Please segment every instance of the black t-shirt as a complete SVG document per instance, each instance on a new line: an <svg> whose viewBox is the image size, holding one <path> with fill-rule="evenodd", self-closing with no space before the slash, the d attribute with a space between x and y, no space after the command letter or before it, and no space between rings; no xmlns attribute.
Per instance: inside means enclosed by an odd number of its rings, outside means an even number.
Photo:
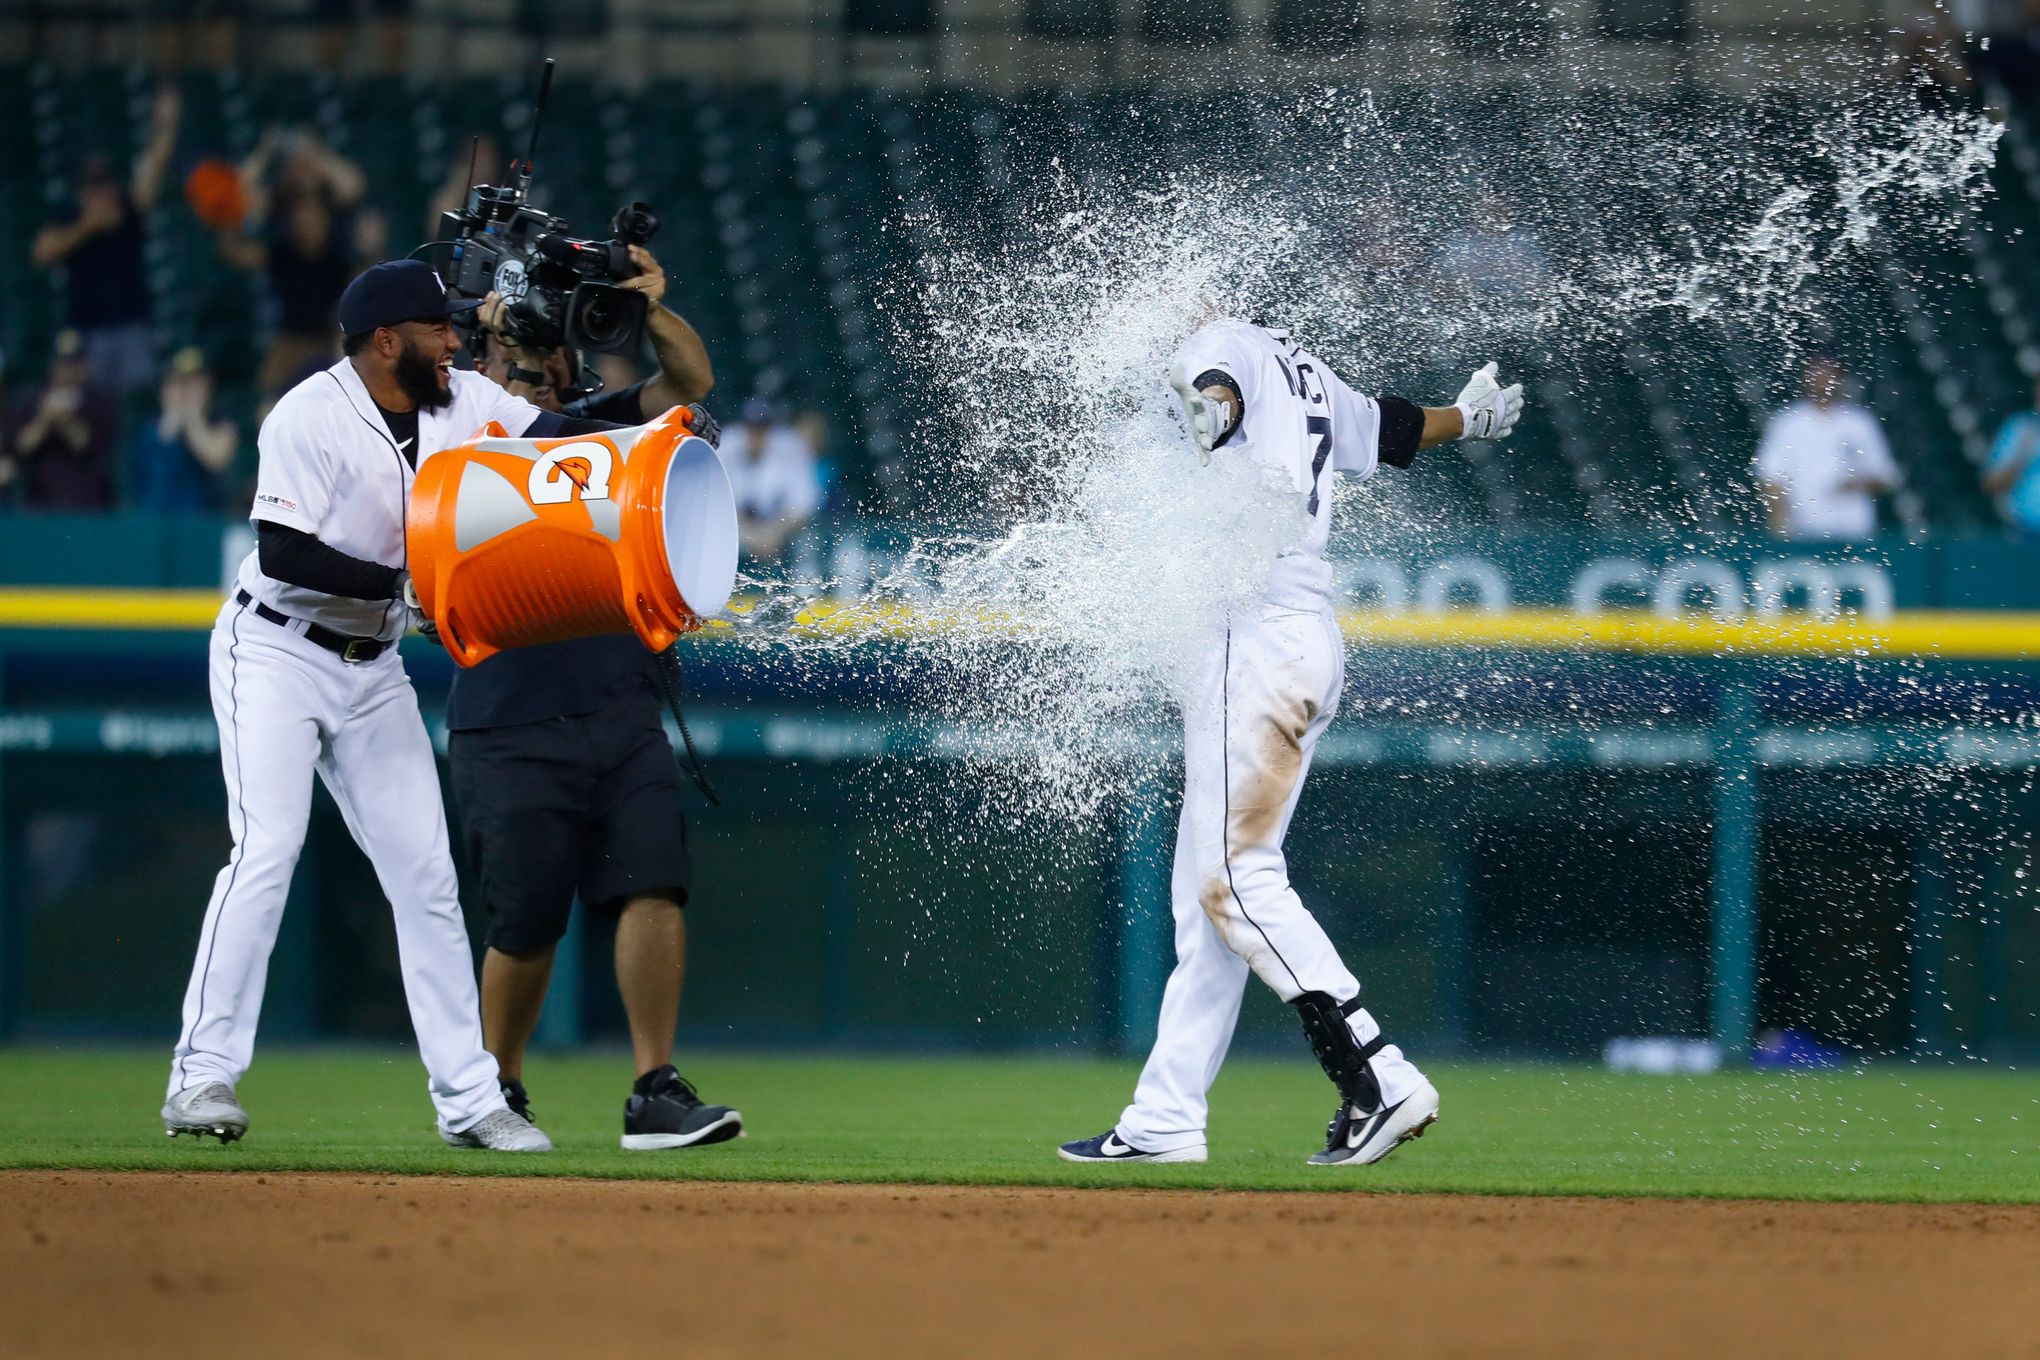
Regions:
<svg viewBox="0 0 2040 1360"><path fill-rule="evenodd" d="M560 413L571 418L601 420L625 426L635 426L643 423L646 417L642 409L642 393L650 379L646 379L612 392L603 392L587 396L565 405Z"/></svg>
<svg viewBox="0 0 2040 1360"><path fill-rule="evenodd" d="M595 712L634 690L652 696L659 693L655 658L632 633L570 640L508 650L456 674L448 703L447 724L452 731L519 725Z"/></svg>
<svg viewBox="0 0 2040 1360"><path fill-rule="evenodd" d="M142 219L123 194L122 215L117 226L82 243L65 259L67 324L81 330L149 320L150 294L145 273L145 239Z"/></svg>

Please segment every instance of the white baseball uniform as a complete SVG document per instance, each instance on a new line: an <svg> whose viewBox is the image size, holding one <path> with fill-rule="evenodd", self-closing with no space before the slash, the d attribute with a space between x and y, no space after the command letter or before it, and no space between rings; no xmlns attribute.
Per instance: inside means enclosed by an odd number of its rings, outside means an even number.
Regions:
<svg viewBox="0 0 2040 1360"><path fill-rule="evenodd" d="M1347 1003L1360 986L1290 883L1282 846L1318 740L1338 708L1344 670L1342 642L1330 601L1331 569L1324 556L1330 529L1334 470L1365 478L1378 467L1380 408L1279 331L1228 319L1201 328L1178 352L1177 363L1198 387L1214 369L1232 379L1243 399L1240 425L1212 456L1249 458L1298 499L1298 531L1275 565L1262 603L1233 614L1213 644L1185 707L1185 788L1172 876L1177 962L1165 989L1155 1046L1116 1130L1131 1145L1156 1154L1204 1144L1208 1096L1234 1033L1250 969L1286 1002L1313 990ZM1389 1044L1372 1059L1385 1104L1397 1103L1423 1080L1397 1047ZM1347 1021L1362 1044L1380 1033L1372 1015L1360 1008Z"/></svg>
<svg viewBox="0 0 2040 1360"><path fill-rule="evenodd" d="M503 1105L494 1058L483 1048L473 961L458 899L434 752L394 644L409 623L402 603L343 599L268 578L251 551L213 628L209 687L219 729L233 847L207 908L170 1075L170 1093L215 1080L235 1085L250 1065L269 959L309 820L314 769L327 786L393 907L406 996L439 1121L447 1131L462 1132ZM288 391L260 427L258 488L252 518L295 528L350 556L399 567L405 560L404 516L415 471L348 359ZM540 411L478 374L454 371L450 407L418 413L417 441L425 456L464 441L491 419L515 435L526 429ZM304 636L307 624L393 644L370 661L351 662ZM293 621L278 625L255 612L258 603Z"/></svg>

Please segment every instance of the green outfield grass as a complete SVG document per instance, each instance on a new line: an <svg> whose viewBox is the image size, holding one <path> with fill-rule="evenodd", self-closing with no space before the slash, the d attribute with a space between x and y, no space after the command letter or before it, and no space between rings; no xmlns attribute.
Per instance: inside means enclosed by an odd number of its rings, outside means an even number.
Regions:
<svg viewBox="0 0 2040 1360"><path fill-rule="evenodd" d="M1109 1127L1127 1096L1137 1068L1127 1063L1029 1058L699 1057L685 1068L710 1098L740 1106L753 1132L741 1141L691 1152L625 1153L616 1147L629 1060L618 1053L539 1058L527 1073L537 1115L560 1146L551 1156L513 1157L443 1149L433 1134L422 1070L408 1053L265 1051L241 1089L253 1121L250 1138L231 1148L163 1137L157 1117L166 1057L153 1052L0 1048L0 1167L574 1175L578 1176L1172 1187L2017 1202L2040 1200L2040 1075L1893 1063L1845 1073L1660 1078L1616 1075L1587 1067L1463 1064L1431 1069L1444 1097L1441 1124L1380 1167L1307 1168L1332 1104L1328 1087L1310 1062L1234 1061L1216 1089L1207 1166L1083 1168L1056 1161L1055 1143Z"/></svg>

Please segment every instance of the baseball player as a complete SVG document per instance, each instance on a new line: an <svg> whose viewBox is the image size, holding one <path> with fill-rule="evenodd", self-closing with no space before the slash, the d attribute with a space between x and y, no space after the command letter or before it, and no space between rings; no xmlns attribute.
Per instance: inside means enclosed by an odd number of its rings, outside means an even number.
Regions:
<svg viewBox="0 0 2040 1360"><path fill-rule="evenodd" d="M396 647L416 604L405 571L404 512L421 459L467 439L487 421L533 436L568 433L567 422L505 392L483 376L450 368L460 345L450 315L477 303L450 299L439 277L423 262L394 260L368 269L347 286L338 306L346 357L288 391L261 425L254 520L258 540L213 628L209 687L219 727L233 849L216 882L203 923L162 1113L166 1132L237 1139L249 1125L234 1088L250 1064L269 958L309 819L313 771L325 782L393 907L405 991L442 1138L450 1145L510 1151L547 1151L548 1137L507 1107L479 1022L474 965L460 907L433 750Z"/></svg>
<svg viewBox="0 0 2040 1360"><path fill-rule="evenodd" d="M1343 646L1329 597L1332 574L1326 559L1335 471L1366 478L1382 463L1408 468L1418 451L1455 438L1505 438L1521 413L1521 386L1499 387L1492 362L1479 370L1450 407L1425 408L1398 397L1362 396L1282 330L1222 319L1197 331L1177 352L1171 374L1201 458L1248 458L1274 484L1296 496L1297 528L1258 605L1234 612L1212 643L1185 706L1185 786L1171 883L1178 960L1165 988L1156 1043L1130 1103L1112 1130L1061 1146L1060 1157L1077 1162L1204 1162L1208 1094L1232 1038L1250 969L1296 1009L1314 1053L1339 1092L1339 1105L1314 1165L1376 1162L1437 1119L1439 1094L1359 1003L1359 984L1290 884L1282 846L1318 739L1337 711L1343 680Z"/></svg>

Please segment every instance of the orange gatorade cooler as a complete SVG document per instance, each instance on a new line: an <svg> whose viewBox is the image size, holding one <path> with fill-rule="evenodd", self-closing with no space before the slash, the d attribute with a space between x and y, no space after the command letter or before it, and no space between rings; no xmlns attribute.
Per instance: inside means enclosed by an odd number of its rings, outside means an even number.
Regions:
<svg viewBox="0 0 2040 1360"><path fill-rule="evenodd" d="M725 606L734 584L738 553L736 505L728 478L712 446L689 432L686 408L677 406L643 427L550 439L510 438L493 422L466 444L430 456L417 473L407 513L407 553L419 600L457 664L470 667L504 649L601 634L634 632L649 650L661 650Z"/></svg>

